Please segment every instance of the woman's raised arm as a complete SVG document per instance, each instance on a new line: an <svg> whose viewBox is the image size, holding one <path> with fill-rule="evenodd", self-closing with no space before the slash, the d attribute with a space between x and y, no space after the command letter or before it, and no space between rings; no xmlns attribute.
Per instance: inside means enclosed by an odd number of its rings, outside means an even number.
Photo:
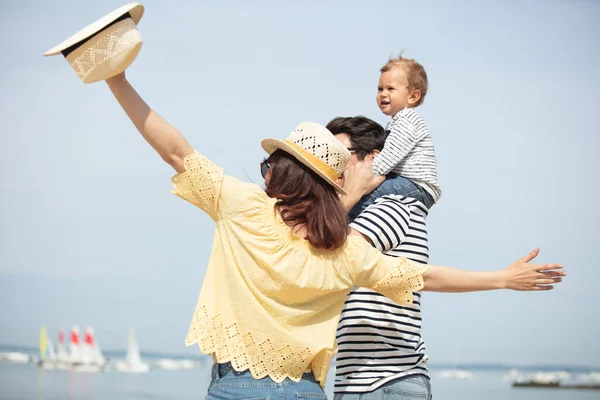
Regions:
<svg viewBox="0 0 600 400"><path fill-rule="evenodd" d="M135 126L147 142L151 145L164 161L170 165L179 173L184 172L183 159L194 151L183 135L171 125L150 108L127 80L124 73L122 73L106 80L109 87L121 106Z"/></svg>

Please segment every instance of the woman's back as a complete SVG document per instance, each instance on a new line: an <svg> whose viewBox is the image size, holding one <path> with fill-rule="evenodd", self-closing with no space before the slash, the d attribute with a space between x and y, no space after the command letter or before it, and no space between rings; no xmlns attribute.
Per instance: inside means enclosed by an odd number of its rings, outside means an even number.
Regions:
<svg viewBox="0 0 600 400"><path fill-rule="evenodd" d="M278 382L288 378L298 381L306 370L312 370L317 381L324 385L329 363L335 354L335 331L344 300L354 285L377 287L377 283L393 275L398 262L393 265L361 238L349 237L346 243L336 250L317 249L306 240L294 234L276 209L276 199L269 198L262 188L224 175L221 169L199 154L195 154L185 159L186 172L173 178L174 193L206 211L216 223L213 248L202 290L186 340L188 346L197 343L204 353L214 353L219 363L230 361L237 371L249 369L255 378L267 376ZM397 298L401 301L410 298L411 289ZM415 279L415 289L419 284L419 279ZM415 267L415 276L420 272Z"/></svg>

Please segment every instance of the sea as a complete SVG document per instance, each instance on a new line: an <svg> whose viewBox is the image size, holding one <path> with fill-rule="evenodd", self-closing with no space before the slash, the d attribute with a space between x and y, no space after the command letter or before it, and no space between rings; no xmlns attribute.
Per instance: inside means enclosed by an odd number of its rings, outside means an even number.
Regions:
<svg viewBox="0 0 600 400"><path fill-rule="evenodd" d="M92 373L37 369L36 364L19 364L0 359L0 400L115 400L148 400L161 399L196 400L205 398L210 380L210 359L206 358L196 370L173 370L151 369L148 373L140 374L121 373L111 370L105 373ZM472 380L459 380L443 379L438 376L441 370L431 368L433 395L434 400L497 400L504 399L523 400L527 399L536 400L600 400L600 390L547 389L535 388L514 388L504 378L506 371L498 370L471 370L474 374ZM326 390L327 397L333 400L333 367L329 375Z"/></svg>

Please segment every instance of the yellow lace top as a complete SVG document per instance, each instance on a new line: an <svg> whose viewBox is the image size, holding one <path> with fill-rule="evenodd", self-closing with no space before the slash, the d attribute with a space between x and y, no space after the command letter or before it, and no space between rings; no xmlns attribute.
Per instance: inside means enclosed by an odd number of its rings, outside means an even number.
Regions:
<svg viewBox="0 0 600 400"><path fill-rule="evenodd" d="M402 304L412 303L412 292L423 288L422 274L428 266L404 259L384 256L360 237L349 236L346 245L334 252L317 249L291 231L274 208L276 200L268 197L261 187L224 175L222 169L197 152L184 159L185 172L172 177L173 193L203 210L216 222L212 252L199 298L186 339L186 345L198 344L203 353L213 354L219 363L230 362L237 371L249 370L256 380L268 376L278 383L288 378L298 382L304 372L311 371L324 388L329 365L336 352L335 336L337 325L346 296L355 285L371 288Z"/></svg>

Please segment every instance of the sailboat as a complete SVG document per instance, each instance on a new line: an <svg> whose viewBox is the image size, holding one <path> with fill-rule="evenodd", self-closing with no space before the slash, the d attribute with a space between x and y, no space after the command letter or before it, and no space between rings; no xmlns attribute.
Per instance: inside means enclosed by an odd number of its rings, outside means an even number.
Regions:
<svg viewBox="0 0 600 400"><path fill-rule="evenodd" d="M38 366L43 369L55 369L57 359L52 341L48 338L46 326L42 326L40 333L40 345L39 343L40 358L38 362Z"/></svg>
<svg viewBox="0 0 600 400"><path fill-rule="evenodd" d="M57 369L69 369L71 365L71 361L65 345L65 336L64 329L60 328L58 336L57 360L56 365Z"/></svg>
<svg viewBox="0 0 600 400"><path fill-rule="evenodd" d="M87 327L86 329L84 342L82 352L84 359L84 363L100 367L104 367L106 364L106 360L101 351L98 343L94 337L94 331L92 327Z"/></svg>
<svg viewBox="0 0 600 400"><path fill-rule="evenodd" d="M83 360L82 359L82 354L80 341L79 330L78 326L73 326L71 330L69 350L70 353L69 356L70 363L74 365L81 364Z"/></svg>
<svg viewBox="0 0 600 400"><path fill-rule="evenodd" d="M77 349L74 354L79 353L79 358L77 362L73 362L72 367L72 371L83 372L105 372L108 366L106 360L103 356L94 339L94 333L93 328L89 327L86 328L83 343L79 343L79 331L76 326L74 329L75 335L72 331L72 343L74 342L78 343L78 346L74 345L72 349Z"/></svg>
<svg viewBox="0 0 600 400"><path fill-rule="evenodd" d="M474 376L473 372L467 369L457 367L456 360L460 359L464 352L462 346L459 348L455 348L453 352L454 353L453 360L453 368L445 369L439 372L438 375L441 379L464 380L473 380Z"/></svg>
<svg viewBox="0 0 600 400"><path fill-rule="evenodd" d="M453 369L449 369L441 371L438 376L442 379L468 380L473 379L473 372L464 369L454 368Z"/></svg>
<svg viewBox="0 0 600 400"><path fill-rule="evenodd" d="M135 338L135 334L133 329L130 329L126 360L116 360L115 365L116 370L121 372L140 373L147 373L150 369L150 365L142 361L138 345Z"/></svg>

